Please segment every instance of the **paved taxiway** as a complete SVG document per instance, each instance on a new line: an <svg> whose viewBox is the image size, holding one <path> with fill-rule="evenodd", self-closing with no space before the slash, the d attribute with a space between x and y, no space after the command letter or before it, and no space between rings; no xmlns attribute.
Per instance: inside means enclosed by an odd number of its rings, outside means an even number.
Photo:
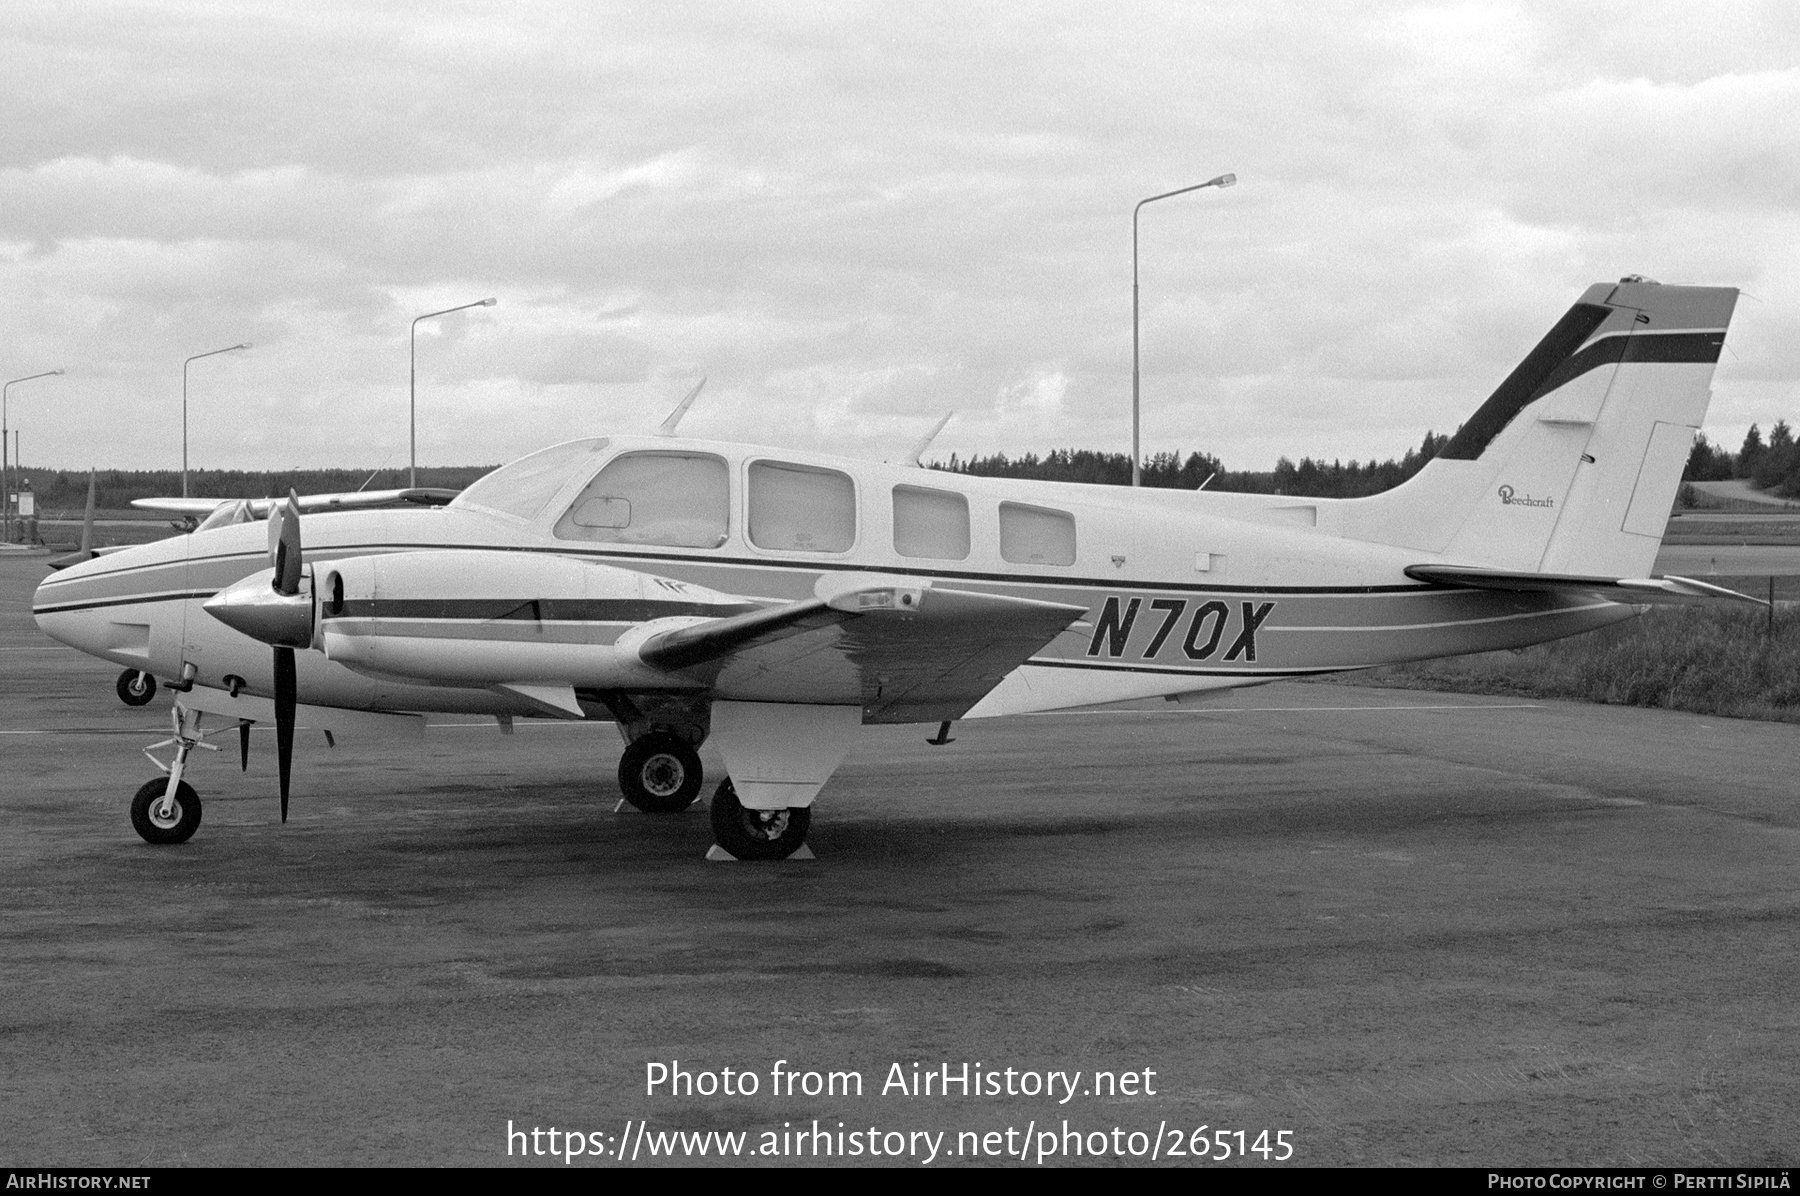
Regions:
<svg viewBox="0 0 1800 1196"><path fill-rule="evenodd" d="M617 736L607 727L434 728L422 745L300 743L292 822L278 825L269 735L260 735L247 777L227 750L198 761L205 824L185 847L152 849L131 833L124 805L151 770L137 749L164 732L166 703L129 711L113 697L115 669L50 645L30 625L27 600L41 563L0 559L0 1158L8 1164L504 1163L506 1123L620 1134L636 1118L656 1129L780 1130L784 1123L908 1130L1081 1129L1288 1129L1300 1163L1795 1163L1800 1151L1800 814L1794 775L1800 728L1624 709L1291 683L1246 690L1207 707L1044 716L958 726L949 748L924 745L925 727L873 730L820 799L811 863L705 864L706 817L612 816ZM1048 1070L1153 1069L1155 1096L910 1100L876 1093L892 1061ZM673 1059L692 1069L753 1068L764 1077L758 1097L646 1097L645 1064ZM769 1096L767 1070L777 1061L865 1075L861 1100Z"/></svg>

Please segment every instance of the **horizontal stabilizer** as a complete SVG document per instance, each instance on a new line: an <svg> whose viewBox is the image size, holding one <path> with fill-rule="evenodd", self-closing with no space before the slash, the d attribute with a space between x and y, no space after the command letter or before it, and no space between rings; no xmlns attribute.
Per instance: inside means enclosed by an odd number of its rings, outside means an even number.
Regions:
<svg viewBox="0 0 1800 1196"><path fill-rule="evenodd" d="M1405 573L1416 580L1459 587L1516 592L1549 592L1584 593L1626 604L1683 604L1725 599L1768 607L1767 601L1713 584L1676 576L1637 578L1616 578L1503 571L1463 566L1426 564L1406 567Z"/></svg>

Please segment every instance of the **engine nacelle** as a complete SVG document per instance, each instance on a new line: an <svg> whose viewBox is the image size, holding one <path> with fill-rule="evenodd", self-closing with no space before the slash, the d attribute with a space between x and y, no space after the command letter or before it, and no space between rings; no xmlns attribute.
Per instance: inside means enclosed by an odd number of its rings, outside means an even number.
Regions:
<svg viewBox="0 0 1800 1196"><path fill-rule="evenodd" d="M315 566L321 647L329 659L371 676L458 686L533 683L602 688L657 688L675 684L667 672L643 664L634 649L646 628L679 626L759 609L760 604L698 586L633 570L543 554L471 550L392 553L352 558Z"/></svg>

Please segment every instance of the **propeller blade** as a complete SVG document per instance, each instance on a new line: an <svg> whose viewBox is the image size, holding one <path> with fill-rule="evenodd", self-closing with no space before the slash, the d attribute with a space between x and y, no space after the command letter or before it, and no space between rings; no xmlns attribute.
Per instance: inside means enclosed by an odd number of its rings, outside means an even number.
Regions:
<svg viewBox="0 0 1800 1196"><path fill-rule="evenodd" d="M247 721L239 721L239 735L241 770L247 772L250 744L250 732L251 724Z"/></svg>
<svg viewBox="0 0 1800 1196"><path fill-rule="evenodd" d="M297 493L291 490L286 506L271 511L269 536L272 563L275 573L270 583L275 592L284 596L291 596L298 593L302 567L302 560Z"/></svg>
<svg viewBox="0 0 1800 1196"><path fill-rule="evenodd" d="M290 648L276 647L273 651L276 727L282 822L287 820L297 697L296 664L294 650Z"/></svg>

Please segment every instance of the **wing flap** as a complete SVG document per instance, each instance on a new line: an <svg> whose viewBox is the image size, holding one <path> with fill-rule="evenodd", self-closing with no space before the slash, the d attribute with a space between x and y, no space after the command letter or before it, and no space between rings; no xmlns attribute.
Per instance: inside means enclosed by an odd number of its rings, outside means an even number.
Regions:
<svg viewBox="0 0 1800 1196"><path fill-rule="evenodd" d="M1584 593L1626 604L1687 604L1719 600L1739 601L1767 607L1767 601L1710 583L1672 575L1652 578L1629 578L1512 572L1457 565L1420 564L1407 567L1403 572L1416 580L1459 587L1515 592Z"/></svg>

